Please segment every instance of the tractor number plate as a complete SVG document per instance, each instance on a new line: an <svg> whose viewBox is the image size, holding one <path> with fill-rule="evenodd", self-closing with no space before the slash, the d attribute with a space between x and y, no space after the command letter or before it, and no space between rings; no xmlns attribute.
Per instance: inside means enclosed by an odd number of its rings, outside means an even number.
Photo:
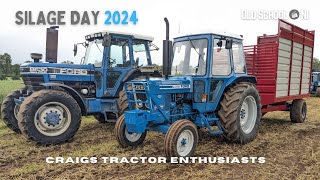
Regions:
<svg viewBox="0 0 320 180"><path fill-rule="evenodd" d="M134 89L137 90L145 90L143 85L134 85Z"/></svg>

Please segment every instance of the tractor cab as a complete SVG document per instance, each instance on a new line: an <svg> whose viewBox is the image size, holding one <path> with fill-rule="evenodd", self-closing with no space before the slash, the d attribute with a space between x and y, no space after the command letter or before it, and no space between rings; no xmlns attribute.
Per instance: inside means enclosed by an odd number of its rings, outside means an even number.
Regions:
<svg viewBox="0 0 320 180"><path fill-rule="evenodd" d="M94 69L94 81L96 85L96 97L110 97L117 96L124 82L129 78L133 79L134 73L139 74L140 72L140 68L146 66L151 66L152 62L151 58L150 51L159 49L151 43L153 41L153 37L117 32L100 32L86 36L86 52L82 63L88 65L93 65Z"/></svg>
<svg viewBox="0 0 320 180"><path fill-rule="evenodd" d="M169 79L184 77L184 78L188 77L192 80L193 86L193 100L194 108L202 112L210 111L216 108L220 96L223 91L223 88L232 82L237 78L243 76L247 76L245 59L242 42L242 37L237 35L222 34L214 33L202 33L198 34L183 36L174 38L173 49L173 59L170 65Z"/></svg>

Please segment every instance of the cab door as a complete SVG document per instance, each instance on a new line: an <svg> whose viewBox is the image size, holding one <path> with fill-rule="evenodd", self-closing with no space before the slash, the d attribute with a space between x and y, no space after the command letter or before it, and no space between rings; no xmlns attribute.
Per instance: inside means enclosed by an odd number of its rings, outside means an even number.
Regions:
<svg viewBox="0 0 320 180"><path fill-rule="evenodd" d="M121 83L121 81L130 69L132 69L133 64L132 59L133 59L132 54L132 40L130 37L120 36L112 36L112 40L109 49L106 60L106 72L104 80L105 84L106 84L104 94L105 97L111 97L115 96L116 93L118 88Z"/></svg>
<svg viewBox="0 0 320 180"><path fill-rule="evenodd" d="M233 73L231 62L231 54L232 50L230 49L226 49L225 46L226 40L223 40L215 38L213 41L212 52L212 59L210 68L211 75L209 79L209 84L208 93L207 91L208 96L206 110L208 111L212 111L212 109L216 109L217 106L221 97L227 82L229 80Z"/></svg>

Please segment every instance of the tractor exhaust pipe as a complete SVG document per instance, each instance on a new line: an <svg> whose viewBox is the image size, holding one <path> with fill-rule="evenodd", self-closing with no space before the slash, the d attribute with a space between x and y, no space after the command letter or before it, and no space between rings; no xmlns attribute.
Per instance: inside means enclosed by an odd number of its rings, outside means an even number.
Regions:
<svg viewBox="0 0 320 180"><path fill-rule="evenodd" d="M167 80L168 78L168 77L171 73L172 51L172 41L169 40L169 22L167 18L165 16L164 20L166 24L166 38L167 39L163 40L163 75L164 75Z"/></svg>
<svg viewBox="0 0 320 180"><path fill-rule="evenodd" d="M168 42L169 38L169 22L167 18L165 16L164 20L166 24L166 39Z"/></svg>
<svg viewBox="0 0 320 180"><path fill-rule="evenodd" d="M46 62L53 63L57 63L58 47L58 30L59 26L52 26L49 28L47 28L46 41Z"/></svg>

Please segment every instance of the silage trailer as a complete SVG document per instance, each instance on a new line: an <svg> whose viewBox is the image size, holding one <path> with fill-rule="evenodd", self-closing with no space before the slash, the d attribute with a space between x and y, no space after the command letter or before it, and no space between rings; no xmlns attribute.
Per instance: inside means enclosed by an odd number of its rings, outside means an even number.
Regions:
<svg viewBox="0 0 320 180"><path fill-rule="evenodd" d="M282 20L278 21L278 35L264 35L257 38L257 45L243 47L242 36L214 33L210 32L176 37L173 44L169 39L169 21L165 18L166 26L166 38L163 42L163 78L149 78L130 81L125 84L130 110L125 112L116 122L115 135L120 146L124 147L140 145L144 140L148 131L155 131L165 134L165 153L167 157L188 157L193 155L197 146L199 137L198 128L207 128L210 134L222 136L225 140L236 143L245 144L255 139L259 128L261 115L273 111L290 111L290 118L293 123L302 123L306 120L307 106L303 98L310 97L310 81L314 42L314 31L308 31Z"/></svg>
<svg viewBox="0 0 320 180"><path fill-rule="evenodd" d="M272 111L289 111L291 107L294 103L288 103L288 101L302 101L298 99L306 98L310 96L310 88L314 41L314 31L308 31L282 20L279 20L277 35L265 35L257 37L257 45L247 46L244 47L248 74L256 77L257 81L256 86L260 94L262 107L261 111L263 114ZM293 116L295 111L291 111L290 116L292 121L297 122L301 122L305 119L294 119Z"/></svg>

